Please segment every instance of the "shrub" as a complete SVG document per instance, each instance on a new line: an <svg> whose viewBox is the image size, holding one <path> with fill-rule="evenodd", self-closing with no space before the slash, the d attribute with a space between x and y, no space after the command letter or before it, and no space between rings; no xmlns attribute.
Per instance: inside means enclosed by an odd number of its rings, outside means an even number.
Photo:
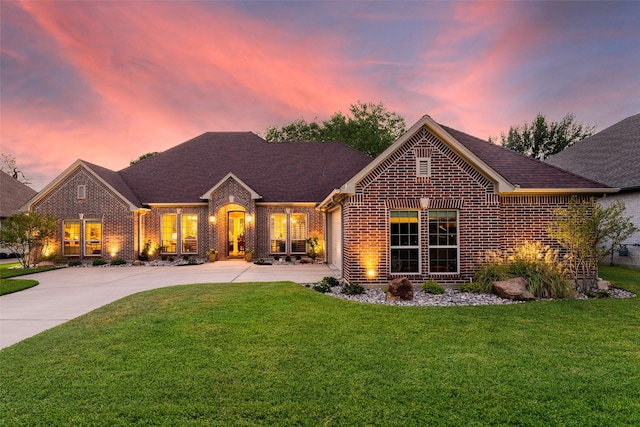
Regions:
<svg viewBox="0 0 640 427"><path fill-rule="evenodd" d="M106 265L107 263L107 261L103 259L99 258L95 259L94 259L92 263L93 266L99 266Z"/></svg>
<svg viewBox="0 0 640 427"><path fill-rule="evenodd" d="M127 261L121 258L116 258L112 260L111 261L111 265L114 266L119 265L123 265L127 264Z"/></svg>
<svg viewBox="0 0 640 427"><path fill-rule="evenodd" d="M587 291L586 293L587 297L592 298L607 298L611 297L611 293L609 291L605 290L598 290L594 291Z"/></svg>
<svg viewBox="0 0 640 427"><path fill-rule="evenodd" d="M198 261L194 258L188 258L187 262L189 266L190 265L197 265L198 263Z"/></svg>
<svg viewBox="0 0 640 427"><path fill-rule="evenodd" d="M332 292L331 291L332 287L324 281L319 282L312 285L312 289L319 292L324 293Z"/></svg>
<svg viewBox="0 0 640 427"><path fill-rule="evenodd" d="M423 283L422 282L421 288L423 292L430 294L444 294L445 292L445 288L434 281L428 281Z"/></svg>
<svg viewBox="0 0 640 427"><path fill-rule="evenodd" d="M477 282L471 282L469 283L465 283L458 285L458 291L461 292L475 293L477 294L486 293L490 293L490 289L488 292L483 285Z"/></svg>
<svg viewBox="0 0 640 427"><path fill-rule="evenodd" d="M288 254L285 258L285 262L291 262L291 258Z"/></svg>
<svg viewBox="0 0 640 427"><path fill-rule="evenodd" d="M331 287L339 286L340 285L339 280L334 277L330 276L329 276L322 278L322 281Z"/></svg>
<svg viewBox="0 0 640 427"><path fill-rule="evenodd" d="M565 277L563 267L558 258L558 253L547 246L543 246L538 242L526 242L514 248L504 252L492 252L485 256L485 260L489 260L475 273L474 280L484 289L492 293L493 282L511 279L517 277L522 277L528 281L528 289L536 298L570 298L575 294L570 281Z"/></svg>
<svg viewBox="0 0 640 427"><path fill-rule="evenodd" d="M68 263L69 267L78 266L82 265L82 262L80 260L70 260Z"/></svg>
<svg viewBox="0 0 640 427"><path fill-rule="evenodd" d="M355 283L351 284L352 283L347 283L342 287L341 292L343 294L350 295L354 295L363 294L365 291L364 287L359 284Z"/></svg>

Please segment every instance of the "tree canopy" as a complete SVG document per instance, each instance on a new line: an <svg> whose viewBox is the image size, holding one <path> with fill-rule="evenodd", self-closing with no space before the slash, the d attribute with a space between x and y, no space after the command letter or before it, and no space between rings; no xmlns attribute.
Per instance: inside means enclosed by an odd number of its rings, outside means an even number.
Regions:
<svg viewBox="0 0 640 427"><path fill-rule="evenodd" d="M594 134L595 126L576 123L574 114L567 114L560 122L548 121L544 115L539 113L531 124L525 123L521 125L511 126L507 135L501 132L500 139L500 143L502 146L534 158L543 158L558 153L577 142ZM497 142L497 138L488 138L492 142Z"/></svg>
<svg viewBox="0 0 640 427"><path fill-rule="evenodd" d="M17 164L15 157L10 155L0 154L0 169L10 175L15 179L21 182L26 185L31 185L31 179L25 176L24 172L21 169Z"/></svg>
<svg viewBox="0 0 640 427"><path fill-rule="evenodd" d="M303 117L281 127L274 126L266 128L265 139L272 142L289 141L340 141L364 153L374 157L383 151L397 139L406 132L406 126L404 118L396 113L388 111L382 103L363 103L359 101L349 107L350 115L345 115L341 112L334 113L330 119L319 123L317 121L307 122Z"/></svg>
<svg viewBox="0 0 640 427"><path fill-rule="evenodd" d="M153 156L159 153L157 152L148 152L148 153L141 155L138 159L132 160L130 161L130 165L133 165L145 159Z"/></svg>
<svg viewBox="0 0 640 427"><path fill-rule="evenodd" d="M54 237L57 227L57 221L55 217L42 215L35 213L28 213L22 212L10 216L3 220L0 230L0 243L17 254L20 261L25 268L37 263L49 240Z"/></svg>

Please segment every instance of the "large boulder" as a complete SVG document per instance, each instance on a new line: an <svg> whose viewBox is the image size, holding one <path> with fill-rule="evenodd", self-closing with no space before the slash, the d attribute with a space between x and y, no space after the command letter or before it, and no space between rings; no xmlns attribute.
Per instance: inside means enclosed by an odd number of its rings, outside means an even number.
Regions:
<svg viewBox="0 0 640 427"><path fill-rule="evenodd" d="M387 301L413 301L413 286L411 282L405 277L401 278L396 278L391 281L387 287L386 298Z"/></svg>
<svg viewBox="0 0 640 427"><path fill-rule="evenodd" d="M527 281L522 277L518 277L513 279L505 281L497 281L493 283L494 292L501 298L519 301L528 301L535 300L534 295L529 292L527 288Z"/></svg>
<svg viewBox="0 0 640 427"><path fill-rule="evenodd" d="M597 290L603 290L607 291L612 289L612 286L610 281L599 279L597 283Z"/></svg>

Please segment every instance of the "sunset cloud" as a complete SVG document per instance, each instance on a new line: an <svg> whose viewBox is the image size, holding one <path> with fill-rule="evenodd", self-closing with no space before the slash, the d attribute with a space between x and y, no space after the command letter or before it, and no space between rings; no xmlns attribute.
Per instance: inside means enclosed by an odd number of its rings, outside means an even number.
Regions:
<svg viewBox="0 0 640 427"><path fill-rule="evenodd" d="M446 124L485 139L542 113L557 119L569 112L601 129L639 111L640 90L637 75L640 64L640 6L624 2L613 8L603 4L475 2L78 2L3 2L2 16L1 129L2 153L13 155L40 189L78 157L117 170L145 152L163 150L206 131L231 130L262 132L269 126L284 124L301 117L324 119L356 102L383 102L391 110L402 114L410 125L425 113Z"/></svg>

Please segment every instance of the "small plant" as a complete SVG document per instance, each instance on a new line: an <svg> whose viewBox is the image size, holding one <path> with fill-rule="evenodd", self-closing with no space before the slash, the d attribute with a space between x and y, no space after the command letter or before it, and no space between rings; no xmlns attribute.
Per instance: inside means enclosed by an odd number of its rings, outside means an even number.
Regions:
<svg viewBox="0 0 640 427"><path fill-rule="evenodd" d="M324 293L332 292L331 291L332 287L324 281L319 282L312 285L312 289L319 292Z"/></svg>
<svg viewBox="0 0 640 427"><path fill-rule="evenodd" d="M428 281L423 283L422 282L421 288L423 292L430 294L444 294L445 290L443 286L439 285L437 282L433 281Z"/></svg>
<svg viewBox="0 0 640 427"><path fill-rule="evenodd" d="M318 252L320 245L318 237L314 235L314 236L309 237L306 241L306 242L310 249L307 255L314 260L315 260L318 255Z"/></svg>
<svg viewBox="0 0 640 427"><path fill-rule="evenodd" d="M127 261L121 258L116 258L110 261L112 262L110 263L112 266L123 265L127 264Z"/></svg>
<svg viewBox="0 0 640 427"><path fill-rule="evenodd" d="M458 291L461 292L476 293L474 294L490 293L481 283L477 282L472 282L468 283L465 283L458 285Z"/></svg>
<svg viewBox="0 0 640 427"><path fill-rule="evenodd" d="M295 258L297 261L300 261L302 257L300 256L302 255L296 255Z"/></svg>
<svg viewBox="0 0 640 427"><path fill-rule="evenodd" d="M272 264L263 258L259 258L254 264L259 265L272 265Z"/></svg>
<svg viewBox="0 0 640 427"><path fill-rule="evenodd" d="M280 256L278 255L276 255L273 257L275 261L279 261L280 260Z"/></svg>
<svg viewBox="0 0 640 427"><path fill-rule="evenodd" d="M99 266L106 265L107 263L107 261L101 258L97 258L92 261L92 265L95 266Z"/></svg>
<svg viewBox="0 0 640 427"><path fill-rule="evenodd" d="M207 250L206 254L207 256L217 254L217 249L213 248L211 248Z"/></svg>
<svg viewBox="0 0 640 427"><path fill-rule="evenodd" d="M359 284L355 283L347 283L342 287L341 292L342 294L351 295L356 295L363 294L365 291L364 287Z"/></svg>
<svg viewBox="0 0 640 427"><path fill-rule="evenodd" d="M286 263L287 262L291 262L291 258L288 254L285 258Z"/></svg>
<svg viewBox="0 0 640 427"><path fill-rule="evenodd" d="M70 260L68 263L69 266L71 267L78 266L82 265L82 262L79 260Z"/></svg>
<svg viewBox="0 0 640 427"><path fill-rule="evenodd" d="M586 293L587 297L592 298L609 298L611 297L611 293L609 291L600 289L602 290L591 291L587 291Z"/></svg>
<svg viewBox="0 0 640 427"><path fill-rule="evenodd" d="M188 258L187 262L189 266L190 265L197 265L198 263L198 261L194 258Z"/></svg>
<svg viewBox="0 0 640 427"><path fill-rule="evenodd" d="M330 276L326 276L328 277L324 277L321 282L325 283L331 287L339 286L340 285L339 280L334 277Z"/></svg>
<svg viewBox="0 0 640 427"><path fill-rule="evenodd" d="M149 261L151 256L152 251L153 252L151 239L145 242L145 243L144 247L137 258L141 261Z"/></svg>

